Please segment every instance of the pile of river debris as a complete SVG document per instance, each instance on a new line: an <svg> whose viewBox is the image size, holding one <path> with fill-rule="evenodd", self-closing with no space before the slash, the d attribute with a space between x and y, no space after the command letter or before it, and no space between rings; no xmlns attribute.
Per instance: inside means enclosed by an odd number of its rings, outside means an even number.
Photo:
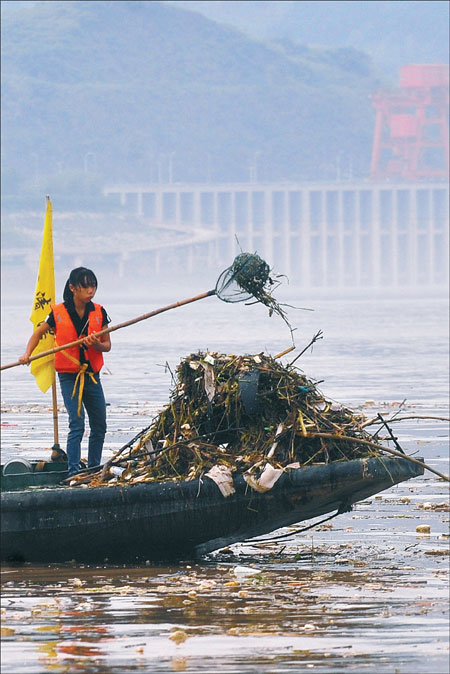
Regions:
<svg viewBox="0 0 450 674"><path fill-rule="evenodd" d="M189 356L179 364L169 403L138 436L97 471L79 474L72 479L70 485L109 486L168 480L191 480L207 476L216 481L224 495L228 495L233 475L240 472L253 488L263 492L272 486L285 469L321 463L349 460L377 454L376 439L363 429L364 417L325 399L315 384L292 365L282 365L278 359L262 354L240 356L198 352Z"/></svg>

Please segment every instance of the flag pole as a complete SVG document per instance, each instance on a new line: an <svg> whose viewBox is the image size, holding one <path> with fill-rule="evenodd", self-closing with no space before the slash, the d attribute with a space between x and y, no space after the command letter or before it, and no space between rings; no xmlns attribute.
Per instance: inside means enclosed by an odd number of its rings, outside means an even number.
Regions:
<svg viewBox="0 0 450 674"><path fill-rule="evenodd" d="M53 417L54 439L54 448L59 447L58 419L57 399L56 382L54 377L52 384L52 397Z"/></svg>
<svg viewBox="0 0 450 674"><path fill-rule="evenodd" d="M35 329L45 321L52 306L55 302L55 287L52 218L52 204L49 195L46 195L46 210L40 260L33 304L30 319ZM54 356L50 355L32 363L30 370L43 394L52 386L53 429L54 433L54 443L52 449L52 460L61 460L65 455L59 445L56 388L56 380L54 362ZM49 331L41 337L34 351L35 354L44 353L49 347L53 347L55 342L54 334Z"/></svg>
<svg viewBox="0 0 450 674"><path fill-rule="evenodd" d="M54 443L52 449L51 460L55 461L59 459L65 459L66 455L59 444L58 412L57 399L56 376L54 371L53 375L52 388L52 401L53 419L53 423Z"/></svg>

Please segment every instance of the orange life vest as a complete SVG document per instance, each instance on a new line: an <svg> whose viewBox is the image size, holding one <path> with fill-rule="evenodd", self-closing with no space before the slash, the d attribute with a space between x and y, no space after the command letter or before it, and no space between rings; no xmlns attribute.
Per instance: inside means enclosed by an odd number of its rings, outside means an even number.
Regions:
<svg viewBox="0 0 450 674"><path fill-rule="evenodd" d="M55 305L51 305L55 320L56 330L56 342L58 346L78 340L78 337L74 325L64 304L63 303ZM79 372L81 366L79 358L79 346L75 346L65 350L60 351L55 354L55 369L59 372ZM88 334L99 331L102 327L103 315L101 305L94 303L94 309L89 313ZM90 346L85 353L85 356L89 361L94 373L99 372L104 362L102 352L97 351L94 347Z"/></svg>

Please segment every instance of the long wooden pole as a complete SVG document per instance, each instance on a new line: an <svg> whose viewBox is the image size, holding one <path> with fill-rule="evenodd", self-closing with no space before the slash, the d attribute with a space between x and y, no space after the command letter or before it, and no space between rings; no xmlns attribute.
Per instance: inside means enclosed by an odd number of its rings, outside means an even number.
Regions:
<svg viewBox="0 0 450 674"><path fill-rule="evenodd" d="M214 289L184 300L183 300L152 311L124 322L104 329L96 333L98 335L106 334L131 325L172 309L179 307L216 294L215 288ZM31 356L28 362L30 362L38 359L81 344L85 340L82 338L58 347ZM4 370L24 364L17 360L16 362L1 366L0 370Z"/></svg>

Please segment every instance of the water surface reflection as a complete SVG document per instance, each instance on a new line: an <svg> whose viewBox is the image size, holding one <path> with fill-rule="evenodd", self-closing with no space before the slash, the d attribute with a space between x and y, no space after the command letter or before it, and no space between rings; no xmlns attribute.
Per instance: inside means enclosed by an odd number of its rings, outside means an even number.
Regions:
<svg viewBox="0 0 450 674"><path fill-rule="evenodd" d="M296 672L314 668L319 671L445 672L448 662L447 617L448 552L445 521L448 517L443 482L425 477L399 486L314 531L279 542L236 545L197 562L189 560L170 566L125 567L64 565L5 567L2 580L3 672L99 672L110 673L141 671L244 672ZM429 522L432 533L428 536L416 535L417 523ZM395 521L395 533L389 529L389 517ZM420 500L426 489L428 501Z"/></svg>
<svg viewBox="0 0 450 674"><path fill-rule="evenodd" d="M4 567L2 575L2 674L61 672L116 674L127 672L221 672L237 674L316 671L394 674L448 674L448 486L429 472L420 478L399 485L356 506L354 510L306 533L259 545L241 544L202 559L181 561L178 565L127 567L64 565ZM302 313L296 338L300 347L319 329L325 329L325 340L300 363L307 375L325 381L321 388L326 395L374 417L379 409L387 417L407 397L403 410L408 414L447 416L448 385L446 301L409 301L388 299L378 303L362 301L339 304L322 302L315 313ZM191 351L207 348L237 353L280 352L290 344L283 325L266 319L247 318L252 308L241 308L242 316L219 302L170 316L116 337L104 381L110 406L106 456L145 426L158 406L167 400L170 376L162 367L167 359L173 367ZM3 461L14 456L38 459L52 443L49 407L24 369L6 370L2 396ZM395 426L402 447L424 457L436 470L448 473L448 441L445 423L413 420ZM150 307L108 307L116 322L147 311ZM17 336L6 335L3 362L17 358ZM418 535L417 525L430 525L430 535ZM28 307L10 315L28 315ZM24 343L27 323L20 338Z"/></svg>

